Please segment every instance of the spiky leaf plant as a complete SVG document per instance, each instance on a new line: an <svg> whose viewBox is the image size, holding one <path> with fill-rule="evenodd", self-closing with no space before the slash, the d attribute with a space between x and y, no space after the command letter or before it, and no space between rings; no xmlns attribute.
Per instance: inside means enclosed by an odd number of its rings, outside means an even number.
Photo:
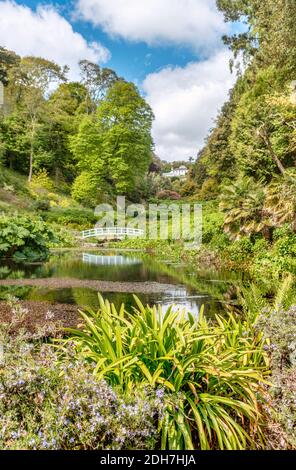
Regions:
<svg viewBox="0 0 296 470"><path fill-rule="evenodd" d="M131 312L126 311L123 304L118 312L114 306L99 296L100 306L98 311L87 310L80 313L85 323L82 329L68 331L70 338L64 341L73 342L76 355L94 364L94 373L98 380L105 379L109 384L122 390L128 390L147 385L160 390L166 403L164 414L160 421L161 441L161 449L247 449L259 445L262 438L262 424L258 400L258 394L267 369L267 364L261 337L257 335L250 321L237 318L231 314L226 318L217 315L215 324L210 324L201 311L198 320L186 312L168 308L167 312L158 307L145 306L135 297L137 307Z"/></svg>

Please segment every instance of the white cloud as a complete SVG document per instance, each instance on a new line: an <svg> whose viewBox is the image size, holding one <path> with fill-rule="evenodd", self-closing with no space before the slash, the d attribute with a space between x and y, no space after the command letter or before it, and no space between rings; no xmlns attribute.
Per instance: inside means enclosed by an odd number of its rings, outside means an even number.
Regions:
<svg viewBox="0 0 296 470"><path fill-rule="evenodd" d="M28 7L19 5L12 1L7 0L5 1L0 1L0 42L1 46L13 50L22 56L27 55L31 55L40 56L58 63L61 65L69 65L71 69L70 78L75 79L78 75L78 61L82 59L87 59L94 62L105 62L109 59L110 55L109 51L103 46L96 42L88 43L81 34L74 31L71 24L64 18L51 6L39 6L35 12Z"/></svg>
<svg viewBox="0 0 296 470"><path fill-rule="evenodd" d="M108 34L116 36L132 41L143 41L150 45L164 44L190 45L196 52L205 56L219 45L221 35L225 32L227 27L224 22L221 14L217 11L216 0L77 0L77 11L84 19L90 21L95 25L101 26Z"/></svg>
<svg viewBox="0 0 296 470"><path fill-rule="evenodd" d="M146 98L152 107L156 117L153 129L153 134L156 146L156 152L162 159L171 160L186 159L191 156L195 156L204 143L204 139L212 125L218 110L226 100L228 91L234 83L236 77L231 75L229 68L229 61L230 55L228 51L223 50L207 60L189 64L185 67L166 68L157 73L153 73L147 76L143 84L143 89L146 94Z"/></svg>

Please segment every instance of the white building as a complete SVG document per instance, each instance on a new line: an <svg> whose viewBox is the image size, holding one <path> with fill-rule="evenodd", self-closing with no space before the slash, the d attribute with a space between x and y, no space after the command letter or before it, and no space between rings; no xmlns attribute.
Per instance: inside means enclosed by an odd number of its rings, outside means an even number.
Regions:
<svg viewBox="0 0 296 470"><path fill-rule="evenodd" d="M169 172L168 173L164 173L163 176L169 178L180 177L178 178L184 177L187 175L188 171L189 170L185 167L187 166L180 166L179 168L173 169Z"/></svg>

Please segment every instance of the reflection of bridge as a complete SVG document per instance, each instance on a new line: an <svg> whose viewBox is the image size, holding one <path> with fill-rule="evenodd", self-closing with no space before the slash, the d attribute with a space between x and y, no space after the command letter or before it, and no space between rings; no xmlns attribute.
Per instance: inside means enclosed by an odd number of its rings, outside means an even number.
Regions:
<svg viewBox="0 0 296 470"><path fill-rule="evenodd" d="M106 227L102 228L97 228L86 230L81 232L82 239L90 238L94 237L97 238L106 239L114 237L120 239L127 237L139 237L144 235L144 230L140 229L136 229L127 227Z"/></svg>
<svg viewBox="0 0 296 470"><path fill-rule="evenodd" d="M142 262L141 260L137 258L120 256L119 255L113 256L95 255L86 253L83 253L83 262L86 263L90 264L106 266L125 265L132 265L141 264Z"/></svg>

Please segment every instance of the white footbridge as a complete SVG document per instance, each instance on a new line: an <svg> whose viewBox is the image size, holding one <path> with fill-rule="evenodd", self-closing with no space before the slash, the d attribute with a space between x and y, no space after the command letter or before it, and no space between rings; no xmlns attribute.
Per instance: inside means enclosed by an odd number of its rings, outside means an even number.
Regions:
<svg viewBox="0 0 296 470"><path fill-rule="evenodd" d="M109 239L123 239L127 237L144 237L144 230L127 227L118 227L97 227L92 229L86 230L81 232L81 238L84 239L90 238Z"/></svg>
<svg viewBox="0 0 296 470"><path fill-rule="evenodd" d="M119 266L134 265L138 265L142 264L142 260L138 258L134 257L127 257L118 255L114 256L96 255L87 253L83 253L83 262L87 264L89 264L101 266Z"/></svg>

